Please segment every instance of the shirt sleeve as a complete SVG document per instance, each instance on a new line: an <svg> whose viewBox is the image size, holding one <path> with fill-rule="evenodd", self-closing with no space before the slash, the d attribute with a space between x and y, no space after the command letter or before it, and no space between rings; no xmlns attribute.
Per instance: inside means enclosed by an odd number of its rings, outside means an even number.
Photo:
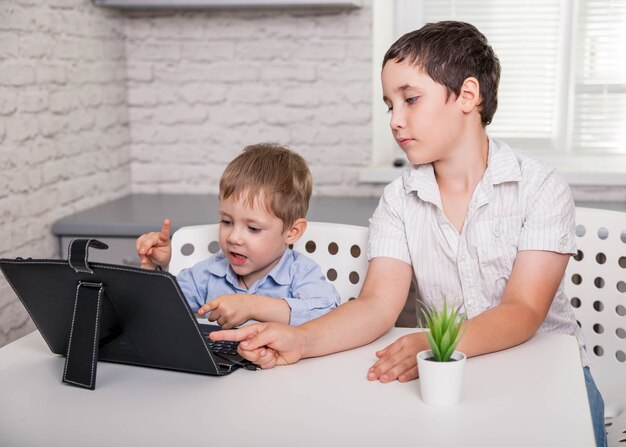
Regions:
<svg viewBox="0 0 626 447"><path fill-rule="evenodd" d="M368 261L376 257L392 257L412 265L408 246L402 209L402 201L405 193L401 183L395 181L386 187L377 207L369 222Z"/></svg>
<svg viewBox="0 0 626 447"><path fill-rule="evenodd" d="M191 268L182 270L176 277L178 283L192 311L197 312L200 307L205 304L207 295L209 276L207 272L207 260L196 264Z"/></svg>
<svg viewBox="0 0 626 447"><path fill-rule="evenodd" d="M340 302L340 297L334 286L327 281L320 268L315 262L311 261L306 263L299 263L294 269L294 274L291 286L291 297L284 299L291 308L290 325L297 326L323 315L327 313L338 306Z"/></svg>
<svg viewBox="0 0 626 447"><path fill-rule="evenodd" d="M564 179L553 170L545 178L536 191L533 198L529 201L518 244L518 250L542 250L565 254L576 254L575 227L575 207L571 192L568 185Z"/></svg>

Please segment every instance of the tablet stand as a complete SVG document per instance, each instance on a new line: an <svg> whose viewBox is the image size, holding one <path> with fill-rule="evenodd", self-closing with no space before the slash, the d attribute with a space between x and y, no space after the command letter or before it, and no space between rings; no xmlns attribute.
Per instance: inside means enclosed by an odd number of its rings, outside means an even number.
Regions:
<svg viewBox="0 0 626 447"><path fill-rule="evenodd" d="M71 385L95 390L102 309L102 302L105 291L104 285L100 282L95 281L91 282L79 280L77 285L70 333L62 381ZM93 274L93 270L88 266L88 251L90 246L99 249L108 249L107 245L95 239L76 239L71 242L68 251L68 263L77 274L84 273Z"/></svg>

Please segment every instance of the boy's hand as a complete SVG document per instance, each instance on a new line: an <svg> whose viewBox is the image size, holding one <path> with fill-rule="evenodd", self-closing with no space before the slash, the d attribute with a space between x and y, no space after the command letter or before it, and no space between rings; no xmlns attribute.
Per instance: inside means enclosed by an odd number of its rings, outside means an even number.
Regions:
<svg viewBox="0 0 626 447"><path fill-rule="evenodd" d="M160 232L152 232L141 235L136 242L136 249L141 261L141 268L154 269L158 266L164 268L168 266L171 259L171 252L172 254L170 235L170 220L164 219Z"/></svg>
<svg viewBox="0 0 626 447"><path fill-rule="evenodd" d="M291 309L285 300L261 295L251 294L224 294L210 301L197 311L201 317L210 311L209 321L216 321L225 329L233 328L242 324L249 320L266 321L270 321L288 324L290 320Z"/></svg>
<svg viewBox="0 0 626 447"><path fill-rule="evenodd" d="M415 333L401 337L393 343L380 351L376 352L376 356L380 358L368 371L368 380L378 380L383 383L390 382L397 379L401 382L406 382L417 378L418 374L416 354L424 350L429 348L423 333Z"/></svg>
<svg viewBox="0 0 626 447"><path fill-rule="evenodd" d="M277 366L292 364L303 358L303 350L304 338L299 328L277 323L256 323L234 330L218 331L209 333L211 340L224 340L240 342L238 352L241 356L264 369L268 369Z"/></svg>
<svg viewBox="0 0 626 447"><path fill-rule="evenodd" d="M247 294L226 294L218 297L208 302L198 310L198 314L202 316L209 312L208 320L216 322L225 329L229 329L240 325L253 318L255 313L255 308L257 297Z"/></svg>

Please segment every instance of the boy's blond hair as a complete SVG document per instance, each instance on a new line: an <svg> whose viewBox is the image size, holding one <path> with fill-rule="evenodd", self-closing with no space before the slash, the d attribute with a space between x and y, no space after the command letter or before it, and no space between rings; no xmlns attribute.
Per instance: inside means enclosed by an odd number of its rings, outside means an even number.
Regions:
<svg viewBox="0 0 626 447"><path fill-rule="evenodd" d="M285 147L271 143L262 143L245 147L242 153L229 163L220 179L219 188L220 200L229 198L242 199L251 207L256 203L283 221L283 229L289 228L298 218L305 218L307 213L312 190L312 177L306 162L300 155Z"/></svg>

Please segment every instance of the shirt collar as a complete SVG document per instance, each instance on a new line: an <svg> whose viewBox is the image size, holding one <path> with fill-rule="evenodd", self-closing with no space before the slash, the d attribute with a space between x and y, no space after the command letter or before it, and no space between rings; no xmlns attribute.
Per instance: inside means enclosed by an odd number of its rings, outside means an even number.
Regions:
<svg viewBox="0 0 626 447"><path fill-rule="evenodd" d="M483 178L492 185L496 185L507 182L521 181L522 177L519 162L512 149L506 143L489 138L489 145L488 166Z"/></svg>
<svg viewBox="0 0 626 447"><path fill-rule="evenodd" d="M481 183L489 189L496 185L507 182L518 181L522 179L519 163L513 151L506 143L495 140L489 137L488 164ZM436 182L433 165L429 163L430 164L416 165L411 166L404 171L402 176L406 193L416 192L420 199L431 202L441 208L441 201L438 186Z"/></svg>
<svg viewBox="0 0 626 447"><path fill-rule="evenodd" d="M415 165L411 166L404 171L403 176L404 185L406 193L410 193L415 192L419 198L425 201L431 202L441 208L442 208L439 190L436 180L432 163L428 163L429 164Z"/></svg>
<svg viewBox="0 0 626 447"><path fill-rule="evenodd" d="M294 254L293 250L287 249L277 264L269 273L255 283L257 286L252 285L248 291L251 293L264 283L269 276L279 285L289 285L291 282L291 271L290 267L293 262ZM221 252L216 255L215 261L208 265L208 271L215 276L224 277L229 283L237 288L240 288L237 276L224 254Z"/></svg>
<svg viewBox="0 0 626 447"><path fill-rule="evenodd" d="M271 277L277 284L284 285L289 285L292 281L291 268L290 268L293 262L295 254L292 250L288 248L283 255L278 263L267 275L267 277Z"/></svg>

